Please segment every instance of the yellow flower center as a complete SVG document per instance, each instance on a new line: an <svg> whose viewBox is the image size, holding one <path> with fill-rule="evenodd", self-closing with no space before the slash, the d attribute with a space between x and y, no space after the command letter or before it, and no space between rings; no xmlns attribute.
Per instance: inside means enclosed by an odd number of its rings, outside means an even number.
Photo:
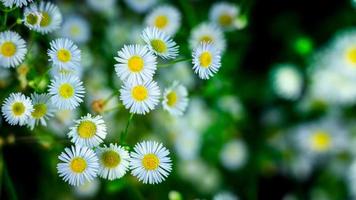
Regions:
<svg viewBox="0 0 356 200"><path fill-rule="evenodd" d="M37 24L38 20L38 16L32 13L31 13L27 15L26 18L26 22L31 25L33 25Z"/></svg>
<svg viewBox="0 0 356 200"><path fill-rule="evenodd" d="M346 57L347 61L348 61L352 64L356 64L356 47L352 47L352 48L347 49L346 53Z"/></svg>
<svg viewBox="0 0 356 200"><path fill-rule="evenodd" d="M155 27L159 28L157 29L162 29L166 27L168 23L168 20L167 16L163 15L159 15L161 16L157 16L155 20Z"/></svg>
<svg viewBox="0 0 356 200"><path fill-rule="evenodd" d="M102 162L103 163L105 167L109 168L113 168L117 167L121 160L121 159L118 153L114 151L110 150L111 151L107 151L103 153L101 158Z"/></svg>
<svg viewBox="0 0 356 200"><path fill-rule="evenodd" d="M39 104L34 105L34 110L31 114L33 118L38 119L39 119L44 116L47 112L47 105L43 103L39 103Z"/></svg>
<svg viewBox="0 0 356 200"><path fill-rule="evenodd" d="M59 51L58 49L57 56L58 60L62 62L66 62L70 61L71 57L71 54L69 50L65 49L60 49Z"/></svg>
<svg viewBox="0 0 356 200"><path fill-rule="evenodd" d="M142 164L145 169L148 170L155 170L159 167L160 161L158 157L154 154L146 154L143 158L142 160Z"/></svg>
<svg viewBox="0 0 356 200"><path fill-rule="evenodd" d="M96 134L97 128L95 123L91 121L87 120L83 121L82 120L77 128L78 135L82 138L86 139L91 138Z"/></svg>
<svg viewBox="0 0 356 200"><path fill-rule="evenodd" d="M144 65L144 60L139 56L132 56L128 61L128 67L131 72L139 72L143 69Z"/></svg>
<svg viewBox="0 0 356 200"><path fill-rule="evenodd" d="M176 92L172 91L168 93L166 97L167 99L167 105L171 107L173 106L177 103L178 97Z"/></svg>
<svg viewBox="0 0 356 200"><path fill-rule="evenodd" d="M51 16L48 14L50 13L44 12L41 13L42 15L40 23L41 28L42 27L46 27L50 25L51 21Z"/></svg>
<svg viewBox="0 0 356 200"><path fill-rule="evenodd" d="M210 52L206 51L204 52L200 55L199 61L200 59L200 65L206 68L207 68L211 65L212 61L212 56Z"/></svg>
<svg viewBox="0 0 356 200"><path fill-rule="evenodd" d="M213 38L212 37L208 35L205 35L200 38L200 42L208 43L212 43L213 42Z"/></svg>
<svg viewBox="0 0 356 200"><path fill-rule="evenodd" d="M71 35L76 36L80 34L80 28L78 26L74 25L72 27L71 25L70 31Z"/></svg>
<svg viewBox="0 0 356 200"><path fill-rule="evenodd" d="M25 107L23 103L21 102L17 102L13 104L12 107L12 111L15 116L19 116L23 114L25 111Z"/></svg>
<svg viewBox="0 0 356 200"><path fill-rule="evenodd" d="M16 49L17 49L15 44L13 42L7 41L8 42L4 42L1 46L1 54L6 57L11 57L16 53Z"/></svg>
<svg viewBox="0 0 356 200"><path fill-rule="evenodd" d="M66 99L71 98L74 94L74 90L73 86L68 83L66 83L62 84L59 88L59 94L61 97Z"/></svg>
<svg viewBox="0 0 356 200"><path fill-rule="evenodd" d="M220 15L218 20L220 25L223 26L227 26L231 25L233 21L233 17L231 15L225 14L221 14L223 15Z"/></svg>
<svg viewBox="0 0 356 200"><path fill-rule="evenodd" d="M327 132L323 131L317 131L311 136L312 148L317 151L324 151L330 148L331 144L331 138L329 134Z"/></svg>
<svg viewBox="0 0 356 200"><path fill-rule="evenodd" d="M139 85L134 87L133 86L132 92L132 96L134 100L138 101L142 101L148 98L148 92L147 88L141 85Z"/></svg>
<svg viewBox="0 0 356 200"><path fill-rule="evenodd" d="M83 158L77 157L73 159L72 160L70 164L70 167L73 172L78 173L82 173L87 167L87 163Z"/></svg>
<svg viewBox="0 0 356 200"><path fill-rule="evenodd" d="M157 39L153 39L155 40L151 40L151 42L150 42L152 47L156 52L161 53L165 53L167 51L167 47L165 42L161 40Z"/></svg>

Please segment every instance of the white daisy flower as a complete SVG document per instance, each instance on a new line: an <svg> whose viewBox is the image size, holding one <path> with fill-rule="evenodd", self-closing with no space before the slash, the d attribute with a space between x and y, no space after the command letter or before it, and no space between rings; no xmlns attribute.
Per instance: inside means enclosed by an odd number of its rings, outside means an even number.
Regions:
<svg viewBox="0 0 356 200"><path fill-rule="evenodd" d="M71 185L75 186L79 186L84 184L88 181L92 181L97 175L99 167L98 159L94 151L86 147L73 146L70 148L65 148L65 151L60 154L58 158L59 158L61 162L57 164L57 168L59 176L63 178L63 180Z"/></svg>
<svg viewBox="0 0 356 200"><path fill-rule="evenodd" d="M159 103L160 93L159 87L155 81L147 81L149 82L133 84L129 83L124 83L124 84L120 90L120 98L123 102L124 105L126 109L130 109L130 113L141 114L145 114L154 109L157 104Z"/></svg>
<svg viewBox="0 0 356 200"><path fill-rule="evenodd" d="M227 2L217 2L212 6L210 11L209 14L210 21L219 26L224 30L229 31L238 28L237 20L240 11L236 4Z"/></svg>
<svg viewBox="0 0 356 200"><path fill-rule="evenodd" d="M95 147L101 144L105 138L107 134L106 126L102 116L98 115L94 117L90 114L86 114L88 115L81 117L81 119L75 121L75 125L74 126L70 128L70 133L69 131L68 136L75 145L80 146Z"/></svg>
<svg viewBox="0 0 356 200"><path fill-rule="evenodd" d="M132 176L135 176L141 181L146 184L156 184L161 182L165 180L168 176L172 168L171 160L169 156L169 151L161 144L157 142L149 141L145 141L135 145L134 152L131 152L130 167Z"/></svg>
<svg viewBox="0 0 356 200"><path fill-rule="evenodd" d="M297 70L296 66L289 64L278 64L272 74L272 86L275 93L279 96L286 99L294 100L300 97L303 87L302 77L301 73Z"/></svg>
<svg viewBox="0 0 356 200"><path fill-rule="evenodd" d="M48 94L41 94L33 93L32 95L31 93L31 98L33 105L34 110L32 111L31 116L28 123L29 127L32 129L39 124L45 126L47 125L46 120L53 116L55 109L50 100L51 96Z"/></svg>
<svg viewBox="0 0 356 200"><path fill-rule="evenodd" d="M0 32L0 66L7 68L12 67L14 67L20 65L24 60L25 56L27 52L26 45L26 43L21 37L18 33L11 31Z"/></svg>
<svg viewBox="0 0 356 200"><path fill-rule="evenodd" d="M138 13L143 13L147 11L153 6L157 3L157 0L125 0L125 2L129 8L130 7L133 10L137 12Z"/></svg>
<svg viewBox="0 0 356 200"><path fill-rule="evenodd" d="M60 26L62 22L62 16L57 6L49 2L40 1L39 4L33 3L29 6L25 8L24 15L28 17L30 13L32 13L32 17L35 16L39 16L36 14L40 13L41 18L39 24L33 22L37 22L36 17L34 17L34 20L31 20L24 24L26 25L30 24L29 28L41 33L42 34L46 34L53 31L58 29ZM25 21L27 20L26 18Z"/></svg>
<svg viewBox="0 0 356 200"><path fill-rule="evenodd" d="M168 111L171 114L175 116L179 116L183 115L183 114L186 109L188 105L188 97L187 99L188 94L187 89L182 85L175 81L169 88L165 89L164 93L163 94L163 99L162 104L164 109Z"/></svg>
<svg viewBox="0 0 356 200"><path fill-rule="evenodd" d="M297 147L300 152L305 156L309 156L313 157L322 155L333 154L340 152L346 149L348 142L347 135L347 131L341 123L333 118L328 118L318 122L312 122L307 124L303 124L297 127L293 132L294 140Z"/></svg>
<svg viewBox="0 0 356 200"><path fill-rule="evenodd" d="M191 49L194 49L198 47L202 42L205 43L212 43L218 51L224 52L226 48L226 42L223 33L219 27L213 24L209 23L202 23L196 27L192 30L189 42Z"/></svg>
<svg viewBox="0 0 356 200"><path fill-rule="evenodd" d="M31 30L35 30L39 28L40 27L40 23L42 19L42 15L41 12L37 11L33 11L27 8L26 8L24 12L24 17L22 21L23 21L25 26L29 28Z"/></svg>
<svg viewBox="0 0 356 200"><path fill-rule="evenodd" d="M24 6L28 6L26 5L34 0L0 0L3 4L5 7L9 7L12 8L13 6L17 7L21 7L20 8Z"/></svg>
<svg viewBox="0 0 356 200"><path fill-rule="evenodd" d="M146 25L151 27L155 27L160 30L163 31L169 35L175 35L176 33L179 29L181 25L181 14L178 9L170 5L161 5L163 6L159 6L154 9L146 16L145 21Z"/></svg>
<svg viewBox="0 0 356 200"><path fill-rule="evenodd" d="M221 66L221 60L220 51L216 49L216 47L210 43L202 43L195 49L194 50L192 55L193 59L192 61L193 65L193 69L198 76L202 79L208 79L214 75L219 69Z"/></svg>
<svg viewBox="0 0 356 200"><path fill-rule="evenodd" d="M78 15L74 15L65 19L60 32L60 35L65 38L69 38L75 42L80 43L84 43L88 41L90 37L90 26L87 20L84 18Z"/></svg>
<svg viewBox="0 0 356 200"><path fill-rule="evenodd" d="M118 76L122 81L126 81L130 83L146 82L151 80L156 70L157 66L156 58L150 50L146 46L140 45L125 45L118 53L118 57L114 57L118 64L115 64L115 70Z"/></svg>
<svg viewBox="0 0 356 200"><path fill-rule="evenodd" d="M70 40L65 38L60 38L55 40L51 41L50 45L50 49L48 51L49 61L51 61L55 67L62 69L70 70L74 70L80 67L81 57L81 52L79 48Z"/></svg>
<svg viewBox="0 0 356 200"><path fill-rule="evenodd" d="M22 126L26 124L30 118L33 107L31 99L20 93L11 93L9 97L4 100L2 107L2 113L5 119L9 124L14 125L18 125Z"/></svg>
<svg viewBox="0 0 356 200"><path fill-rule="evenodd" d="M82 102L83 102L84 93L85 93L84 89L83 84L79 79L78 77L71 75L61 75L56 77L55 78L55 79L51 81L51 84L49 88L49 94L51 94L52 95L51 100L52 102L57 108L62 109L67 109L72 110L76 108Z"/></svg>
<svg viewBox="0 0 356 200"><path fill-rule="evenodd" d="M145 42L150 50L155 54L160 57L164 59L173 59L177 57L178 55L178 48L179 48L175 42L164 32L154 27L147 27L143 32L141 37Z"/></svg>
<svg viewBox="0 0 356 200"><path fill-rule="evenodd" d="M130 157L129 152L122 147L116 144L110 144L110 146L99 147L96 152L99 159L100 166L99 169L99 173L98 171L99 176L105 179L112 180L117 179L123 177L126 173L128 169L129 165L129 161Z"/></svg>

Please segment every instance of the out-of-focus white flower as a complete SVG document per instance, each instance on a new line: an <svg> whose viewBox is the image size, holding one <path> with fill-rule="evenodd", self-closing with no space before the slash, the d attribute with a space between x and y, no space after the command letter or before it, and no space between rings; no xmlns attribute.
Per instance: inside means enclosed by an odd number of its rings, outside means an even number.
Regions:
<svg viewBox="0 0 356 200"><path fill-rule="evenodd" d="M152 27L154 27L168 34L169 35L175 35L181 25L181 15L178 9L172 6L168 5L163 5L158 7L151 11L147 16L145 20L146 25Z"/></svg>
<svg viewBox="0 0 356 200"><path fill-rule="evenodd" d="M77 43L83 43L87 42L90 38L90 28L89 24L86 19L78 15L72 15L74 16L70 16L64 20L60 33L61 37L69 38L70 39Z"/></svg>
<svg viewBox="0 0 356 200"><path fill-rule="evenodd" d="M236 29L239 27L238 21L238 17L240 10L238 6L236 4L227 2L216 2L211 8L209 13L209 17L211 21L219 26L224 30L229 31Z"/></svg>
<svg viewBox="0 0 356 200"><path fill-rule="evenodd" d="M236 139L235 139L226 143L223 147L220 153L220 158L222 165L226 168L230 170L235 170L240 168L246 163L248 156L248 151L246 146L244 142L240 140Z"/></svg>
<svg viewBox="0 0 356 200"><path fill-rule="evenodd" d="M290 64L280 64L276 66L277 67L273 70L272 77L272 87L274 91L278 96L286 99L295 100L301 95L303 85L302 78L302 77L300 73L294 65Z"/></svg>
<svg viewBox="0 0 356 200"><path fill-rule="evenodd" d="M223 52L225 51L226 47L226 43L222 30L217 26L213 24L209 23L201 23L196 27L192 30L189 41L190 48L193 49L197 48L201 43L211 43L218 51Z"/></svg>
<svg viewBox="0 0 356 200"><path fill-rule="evenodd" d="M129 8L130 7L133 10L137 12L138 13L143 13L147 11L154 6L157 2L157 0L125 0L125 2Z"/></svg>

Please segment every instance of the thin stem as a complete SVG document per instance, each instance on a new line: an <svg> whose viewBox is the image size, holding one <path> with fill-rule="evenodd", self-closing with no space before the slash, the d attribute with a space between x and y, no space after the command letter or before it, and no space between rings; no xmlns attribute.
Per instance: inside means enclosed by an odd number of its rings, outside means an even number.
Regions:
<svg viewBox="0 0 356 200"><path fill-rule="evenodd" d="M16 26L17 24L17 22L14 23L8 28L9 30Z"/></svg>
<svg viewBox="0 0 356 200"><path fill-rule="evenodd" d="M182 59L178 59L171 62L159 64L156 66L161 67L165 67L170 66L177 63L182 62L189 61L192 59L190 58L180 58Z"/></svg>
<svg viewBox="0 0 356 200"><path fill-rule="evenodd" d="M115 110L120 108L121 106L121 104L118 104L118 105L112 108L107 109L103 111L104 114Z"/></svg>
<svg viewBox="0 0 356 200"><path fill-rule="evenodd" d="M191 29L192 28L197 24L197 19L195 13L197 12L195 12L191 2L186 0L181 0L179 1L184 13L184 15L188 18L186 18Z"/></svg>
<svg viewBox="0 0 356 200"><path fill-rule="evenodd" d="M4 13L3 26L2 24L4 30L6 28L7 18L8 12L6 12Z"/></svg>
<svg viewBox="0 0 356 200"><path fill-rule="evenodd" d="M126 139L129 126L133 118L134 114L132 113L131 113L128 121L126 125L125 129L121 134L120 142L121 144L125 144L125 141Z"/></svg>
<svg viewBox="0 0 356 200"><path fill-rule="evenodd" d="M4 159L3 160L3 169L4 183L7 188L7 190L9 193L9 195L10 199L15 200L17 200L18 199L16 193L13 183L10 176Z"/></svg>
<svg viewBox="0 0 356 200"><path fill-rule="evenodd" d="M105 105L114 97L119 93L117 92L113 92L108 98L104 100L103 104Z"/></svg>

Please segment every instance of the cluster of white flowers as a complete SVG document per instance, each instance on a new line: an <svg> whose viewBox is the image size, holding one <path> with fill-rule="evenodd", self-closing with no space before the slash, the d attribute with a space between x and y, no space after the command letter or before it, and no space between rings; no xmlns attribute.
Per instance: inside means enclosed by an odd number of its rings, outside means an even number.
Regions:
<svg viewBox="0 0 356 200"><path fill-rule="evenodd" d="M101 115L95 116L88 114L75 121L75 125L71 128L67 135L74 144L59 155L60 163L57 164L58 175L71 185L78 186L88 183L98 176L105 179L112 180L118 179L124 176L129 169L131 169L131 173L144 183L155 184L162 182L169 174L172 168L171 160L169 157L169 151L160 143L149 141L145 141L137 144L131 153L124 147L114 143L107 145L100 146L103 142L107 134L106 126Z"/></svg>
<svg viewBox="0 0 356 200"><path fill-rule="evenodd" d="M59 31L58 37L51 41L47 51L48 61L51 66L44 75L49 71L51 78L47 93L33 93L28 97L21 93L11 93L4 101L1 109L5 120L11 125L27 126L32 129L39 125L46 126L50 118L63 112L68 113L74 112L83 103L86 92L80 76L83 64L82 52L76 43L81 44L87 42L90 36L90 30L86 20L78 16L74 16L67 18L62 26L62 15L58 7L52 3L44 1L36 2L29 0L0 0L7 7L20 7L24 6L22 22L30 31L34 31L43 35ZM140 36L143 44L125 45L117 52L115 71L121 82L120 99L125 108L132 114L146 114L155 109L161 101L163 109L173 116L182 116L188 105L188 89L181 83L173 79L169 85L162 92L154 79L159 67L172 65L179 62L189 60L179 56L179 47L172 37L180 30L181 22L181 14L178 9L170 5L161 5L151 10L145 18L144 22L147 27L143 29ZM74 145L60 153L57 168L60 177L71 185L78 186L86 184L98 176L110 180L122 178L130 168L132 174L144 183L155 184L164 181L168 176L172 168L169 150L158 142L146 141L137 143L130 153L128 147L113 143L107 145L103 144L107 134L107 127L102 116L88 114L75 121L66 135ZM192 70L202 79L209 79L221 68L221 54L227 49L223 31L227 31L237 28L238 9L235 5L224 3L213 5L210 15L210 22L204 22L193 29L189 41L192 52ZM8 30L0 33L0 67L7 68L14 68L25 63L26 56L32 46L27 49L26 42L19 34L13 31ZM156 4L156 0L146 1L126 1L127 5L138 13L146 12ZM106 10L117 2L113 0L87 0L91 8L99 12Z"/></svg>
<svg viewBox="0 0 356 200"><path fill-rule="evenodd" d="M310 67L310 73L311 85L308 91L308 97L312 100L318 100L330 105L343 106L348 106L356 104L356 89L354 86L356 83L356 69L355 71L356 63L356 30L354 29L339 32L336 36L329 44L316 54Z"/></svg>

